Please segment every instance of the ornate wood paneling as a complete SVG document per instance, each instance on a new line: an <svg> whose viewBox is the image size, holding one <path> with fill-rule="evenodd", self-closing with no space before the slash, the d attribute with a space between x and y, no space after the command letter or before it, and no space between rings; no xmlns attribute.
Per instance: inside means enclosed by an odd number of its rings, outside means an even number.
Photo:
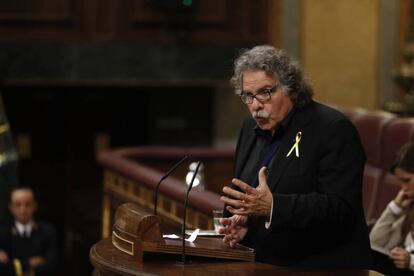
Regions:
<svg viewBox="0 0 414 276"><path fill-rule="evenodd" d="M116 31L115 36L122 40L134 38L135 40L165 42L177 40L181 41L198 42L223 42L246 43L265 42L267 35L267 9L268 5L267 0L259 0L255 1L247 0L228 0L224 1L220 0L202 0L194 1L194 8L189 10L177 11L168 11L150 5L144 0L131 0L121 2L119 18L119 27Z"/></svg>
<svg viewBox="0 0 414 276"><path fill-rule="evenodd" d="M63 21L69 19L69 10L71 5L70 0L39 0L35 1L31 0L16 0L12 1L0 1L0 22L11 22L34 21Z"/></svg>
<svg viewBox="0 0 414 276"><path fill-rule="evenodd" d="M221 24L225 23L227 13L229 9L229 1L216 0L206 1L205 0L197 1L193 8L188 8L188 10L183 9L182 11L177 10L173 11L168 11L150 5L144 0L136 0L131 3L133 7L132 12L132 20L137 23L150 23L150 24L158 22L168 23L180 21L186 16L189 17L193 17L193 21L197 23L212 24L217 23Z"/></svg>
<svg viewBox="0 0 414 276"><path fill-rule="evenodd" d="M58 41L75 40L81 40L88 37L89 27L87 14L85 13L88 2L80 0L16 0L12 1L0 1L0 36L2 41L30 40L39 39Z"/></svg>
<svg viewBox="0 0 414 276"><path fill-rule="evenodd" d="M153 43L188 42L213 42L242 43L261 43L266 42L268 30L268 0L200 0L186 1L193 4L189 7L184 7L184 1L176 1L179 6L175 8L165 8L159 3L167 1L127 0L120 1L114 0L16 0L12 1L0 1L0 40L17 40L40 39L56 41L83 41L87 42L102 41L143 42Z"/></svg>

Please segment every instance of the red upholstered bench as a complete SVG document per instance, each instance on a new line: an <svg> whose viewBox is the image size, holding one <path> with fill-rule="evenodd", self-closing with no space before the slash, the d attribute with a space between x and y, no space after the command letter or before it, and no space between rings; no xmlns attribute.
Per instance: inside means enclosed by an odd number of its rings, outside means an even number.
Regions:
<svg viewBox="0 0 414 276"><path fill-rule="evenodd" d="M406 143L414 140L414 118L399 118L394 114L383 111L370 111L359 108L342 108L333 106L345 114L354 124L360 136L366 155L367 159L364 172L363 187L363 203L366 219L368 221L376 220L390 200L394 198L399 189L398 182L391 174L390 169L397 153L401 146Z"/></svg>

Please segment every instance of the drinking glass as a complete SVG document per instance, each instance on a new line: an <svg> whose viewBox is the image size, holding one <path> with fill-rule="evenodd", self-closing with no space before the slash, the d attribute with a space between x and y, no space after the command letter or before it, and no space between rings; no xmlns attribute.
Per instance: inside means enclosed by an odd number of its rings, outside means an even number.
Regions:
<svg viewBox="0 0 414 276"><path fill-rule="evenodd" d="M214 210L212 211L213 215L214 229L217 234L218 234L218 229L222 227L222 226L219 222L220 219L223 218L223 210Z"/></svg>

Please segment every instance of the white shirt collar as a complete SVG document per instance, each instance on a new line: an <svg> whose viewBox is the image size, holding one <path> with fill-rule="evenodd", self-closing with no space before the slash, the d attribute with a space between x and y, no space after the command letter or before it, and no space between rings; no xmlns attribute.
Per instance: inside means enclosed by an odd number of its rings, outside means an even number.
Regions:
<svg viewBox="0 0 414 276"><path fill-rule="evenodd" d="M18 232L20 236L24 236L24 234L25 232L29 234L29 236L31 235L34 224L34 223L35 222L31 221L26 224L23 224L17 221L15 221L15 225Z"/></svg>

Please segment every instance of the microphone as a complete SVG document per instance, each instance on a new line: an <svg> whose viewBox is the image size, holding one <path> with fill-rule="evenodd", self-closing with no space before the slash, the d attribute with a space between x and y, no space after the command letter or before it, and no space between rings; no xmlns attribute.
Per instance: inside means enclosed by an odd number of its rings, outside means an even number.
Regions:
<svg viewBox="0 0 414 276"><path fill-rule="evenodd" d="M157 213L157 202L158 192L161 182L169 176L172 172L176 170L176 168L182 164L187 158L188 160L188 156L184 156L183 158L172 167L171 168L164 176L162 176L157 185L154 194L153 199L154 211L154 215L158 214Z"/></svg>
<svg viewBox="0 0 414 276"><path fill-rule="evenodd" d="M201 162L199 161L198 160L196 168L192 177L191 181L187 190L184 206L184 213L182 229L182 250L181 261L179 261L180 264L184 264L191 263L191 261L187 260L186 261L185 248L185 239L186 219L186 214L188 202L189 193L192 188L193 184L194 181L199 169Z"/></svg>

